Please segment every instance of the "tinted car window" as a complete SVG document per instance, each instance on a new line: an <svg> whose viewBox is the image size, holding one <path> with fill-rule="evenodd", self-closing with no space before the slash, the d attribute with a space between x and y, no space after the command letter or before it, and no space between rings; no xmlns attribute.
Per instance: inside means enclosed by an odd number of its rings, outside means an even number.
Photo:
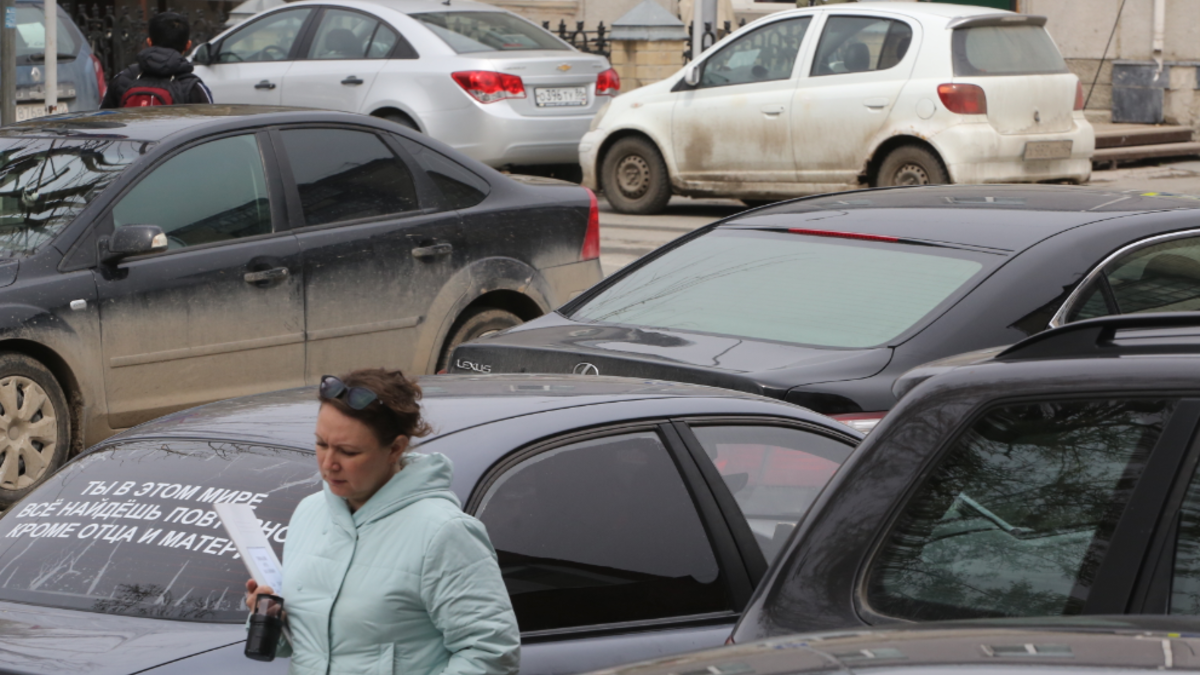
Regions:
<svg viewBox="0 0 1200 675"><path fill-rule="evenodd" d="M739 425L735 426L696 426L693 431L737 502L767 560L773 559L797 523L852 450L851 445L811 432L784 427Z"/></svg>
<svg viewBox="0 0 1200 675"><path fill-rule="evenodd" d="M893 67L902 60L912 42L912 30L905 22L869 17L832 16L826 22L812 67L812 75L816 76L884 70Z"/></svg>
<svg viewBox="0 0 1200 675"><path fill-rule="evenodd" d="M975 423L957 440L904 511L871 570L867 600L878 611L891 616L922 621L960 618L1080 614L1121 514L1174 405L1161 400L1098 400L1014 405L997 408Z"/></svg>
<svg viewBox="0 0 1200 675"><path fill-rule="evenodd" d="M491 190L489 184L477 175L441 154L422 145L401 136L395 136L396 140L412 155L437 186L445 199L448 208L457 209L469 208L481 202Z"/></svg>
<svg viewBox="0 0 1200 675"><path fill-rule="evenodd" d="M530 631L690 615L731 609L717 563L692 500L670 456L656 434L644 432L579 442L538 454L507 471L486 492L478 512L494 544L521 630Z"/></svg>
<svg viewBox="0 0 1200 675"><path fill-rule="evenodd" d="M735 40L705 61L700 87L711 87L787 79L791 77L795 61L804 36L811 20L811 16L772 23Z"/></svg>
<svg viewBox="0 0 1200 675"><path fill-rule="evenodd" d="M1013 25L1009 26L980 26L954 30L952 40L953 63L955 75L961 76L1014 75L1060 73L1069 72L1064 60L1048 33L1041 26Z"/></svg>
<svg viewBox="0 0 1200 675"><path fill-rule="evenodd" d="M1171 614L1200 615L1200 479L1200 470L1192 477L1181 508L1176 546L1170 610Z"/></svg>
<svg viewBox="0 0 1200 675"><path fill-rule="evenodd" d="M223 41L218 56L218 62L278 61L287 59L311 8L301 8L277 13L253 22L244 29L234 33Z"/></svg>
<svg viewBox="0 0 1200 675"><path fill-rule="evenodd" d="M1085 292L1069 316L1069 320L1079 320L1114 314L1191 311L1200 310L1200 238L1186 238L1163 242L1135 250L1109 264Z"/></svg>
<svg viewBox="0 0 1200 675"><path fill-rule="evenodd" d="M625 274L572 313L573 319L703 332L828 347L861 348L883 344L931 317L932 311L979 275L985 268L996 264L997 257L971 252L800 235L783 232L719 229L672 249Z"/></svg>
<svg viewBox="0 0 1200 675"><path fill-rule="evenodd" d="M0 140L0 256L9 257L30 255L52 240L95 196L100 194L132 162L140 157L150 146L144 143L99 140L75 141L18 138Z"/></svg>
<svg viewBox="0 0 1200 675"><path fill-rule="evenodd" d="M317 225L400 213L417 209L418 203L414 181L409 168L391 152L380 138L371 133L339 129L298 129L282 131L283 140L299 193L306 225Z"/></svg>
<svg viewBox="0 0 1200 675"><path fill-rule="evenodd" d="M366 57L367 50L379 21L360 13L334 9L326 9L320 20L316 35L311 42L307 59L361 59Z"/></svg>
<svg viewBox="0 0 1200 675"><path fill-rule="evenodd" d="M438 12L409 14L459 53L518 50L568 50L567 46L545 30L514 15L502 12Z"/></svg>
<svg viewBox="0 0 1200 675"><path fill-rule="evenodd" d="M169 247L173 249L270 233L272 229L270 207L262 161L256 136L248 134L216 140L187 149L155 168L118 202L113 211L114 225L152 224L161 227L168 237Z"/></svg>
<svg viewBox="0 0 1200 675"><path fill-rule="evenodd" d="M42 62L45 51L46 30L44 21L45 13L42 5L18 4L14 9L16 16L16 59L18 64L26 65L37 62ZM57 27L57 54L68 55L72 58L79 52L80 46L63 13L59 11Z"/></svg>
<svg viewBox="0 0 1200 675"><path fill-rule="evenodd" d="M215 622L243 622L247 613L242 602L246 572L211 505L226 501L253 505L276 552L281 555L291 514L300 499L321 489L312 452L248 444L171 440L147 440L116 444L83 457L61 470L0 520L0 599L38 605L124 615Z"/></svg>
<svg viewBox="0 0 1200 675"><path fill-rule="evenodd" d="M380 24L377 28L368 48L367 57L373 59L386 58L393 48L399 38L397 34L385 25Z"/></svg>

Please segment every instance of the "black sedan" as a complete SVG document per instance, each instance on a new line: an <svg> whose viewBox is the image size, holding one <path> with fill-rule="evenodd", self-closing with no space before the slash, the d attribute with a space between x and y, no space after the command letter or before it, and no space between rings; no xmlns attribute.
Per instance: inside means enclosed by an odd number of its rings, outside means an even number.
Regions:
<svg viewBox="0 0 1200 675"><path fill-rule="evenodd" d="M981 618L1134 614L1200 616L1200 359L1200 313L1157 313L1094 318L1040 333L993 356L921 369L897 383L911 388L820 495L758 589L732 636L740 644L772 636L817 630L852 629L898 623Z"/></svg>
<svg viewBox="0 0 1200 675"><path fill-rule="evenodd" d="M74 451L155 416L210 401L313 383L322 373L386 364L417 373L434 372L458 342L539 316L601 279L596 198L583 188L546 179L513 180L417 133L379 119L352 114L238 106L176 106L57 116L4 127L0 138L0 505L21 497Z"/></svg>
<svg viewBox="0 0 1200 675"><path fill-rule="evenodd" d="M990 675L1070 675L1080 673L1104 673L1108 675L1146 675L1174 670L1200 671L1200 622L1192 618L1107 616L1073 620L1040 619L1013 621L970 621L888 627L884 629L791 635L741 645L648 662L615 670L603 671L603 675L672 675L680 673L699 675L845 675L876 672L891 675L927 675L931 673L978 673Z"/></svg>
<svg viewBox="0 0 1200 675"><path fill-rule="evenodd" d="M444 453L456 464L452 486L467 511L482 519L494 544L522 632L522 674L531 675L574 672L722 644L774 554L861 436L838 423L782 401L699 386L641 380L518 375L426 378L424 408L435 430L415 451ZM281 551L291 513L299 499L320 489L312 438L318 404L313 389L298 389L217 403L165 417L116 436L72 461L0 518L0 673L154 673L283 672L286 660L267 668L245 660L242 594L246 574L212 509L213 502L253 504L272 543Z"/></svg>
<svg viewBox="0 0 1200 675"><path fill-rule="evenodd" d="M1200 308L1200 232L1196 223L1199 200L1056 186L923 186L853 192L796 200L735 215L694 232L632 264L557 311L512 330L459 347L451 361L451 372L568 372L651 377L719 386L777 397L831 415L868 431L895 403L893 380L912 367L948 355L1012 343L1066 321L1105 314Z"/></svg>

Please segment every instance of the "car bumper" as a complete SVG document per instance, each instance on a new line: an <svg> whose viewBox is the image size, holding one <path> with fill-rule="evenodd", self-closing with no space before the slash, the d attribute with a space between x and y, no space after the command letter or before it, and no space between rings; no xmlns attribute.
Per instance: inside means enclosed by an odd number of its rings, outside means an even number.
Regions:
<svg viewBox="0 0 1200 675"><path fill-rule="evenodd" d="M1094 128L1085 120L1077 116L1072 129L1059 133L1030 135L1024 134L1002 135L985 122L957 124L932 138L947 166L952 183L1013 183L1061 180L1084 182L1090 177L1092 156L1095 148ZM1070 157L1050 160L1025 160L1026 143L1043 141L1072 141Z"/></svg>
<svg viewBox="0 0 1200 675"><path fill-rule="evenodd" d="M467 107L438 113L436 118L427 122L429 135L447 142L458 151L495 168L510 165L572 164L578 161L577 149L580 140L590 125L593 114L562 116L521 116L503 102L486 105L471 105Z"/></svg>
<svg viewBox="0 0 1200 675"><path fill-rule="evenodd" d="M578 160L582 169L582 185L595 191L599 190L598 181L598 162L599 152L605 136L605 131L595 130L584 134L578 145Z"/></svg>

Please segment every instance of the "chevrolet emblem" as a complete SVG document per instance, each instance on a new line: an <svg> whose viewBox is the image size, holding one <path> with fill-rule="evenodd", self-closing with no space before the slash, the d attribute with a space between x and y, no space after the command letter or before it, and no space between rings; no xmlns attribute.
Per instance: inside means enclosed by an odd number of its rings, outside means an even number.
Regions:
<svg viewBox="0 0 1200 675"><path fill-rule="evenodd" d="M557 69L563 72L565 72L571 69L573 67L571 65L567 63L563 63L557 67Z"/></svg>

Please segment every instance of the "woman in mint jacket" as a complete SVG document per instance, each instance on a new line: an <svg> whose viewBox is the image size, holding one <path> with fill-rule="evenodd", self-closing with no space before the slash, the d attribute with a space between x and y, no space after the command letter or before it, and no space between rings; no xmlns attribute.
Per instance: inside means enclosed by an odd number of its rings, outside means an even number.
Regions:
<svg viewBox="0 0 1200 675"><path fill-rule="evenodd" d="M519 630L494 552L482 523L464 513L450 487L452 465L444 455L408 452L409 440L430 432L419 411L420 387L398 371L375 369L322 378L316 436L317 462L324 482L323 491L301 500L290 522L284 551L282 595L293 644L281 641L279 656L291 656L290 673L297 675L511 675L519 670ZM249 580L247 604L252 607L257 594L274 592Z"/></svg>

